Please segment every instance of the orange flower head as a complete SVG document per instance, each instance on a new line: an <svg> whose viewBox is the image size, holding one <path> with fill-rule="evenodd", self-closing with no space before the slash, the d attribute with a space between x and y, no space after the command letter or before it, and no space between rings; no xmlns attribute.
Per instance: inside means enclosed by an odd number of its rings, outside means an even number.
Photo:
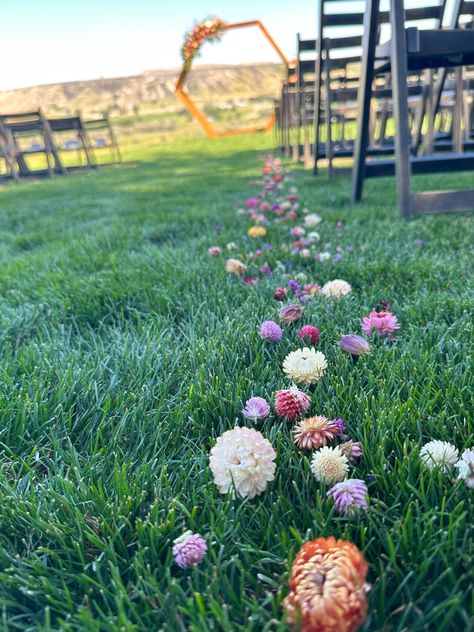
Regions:
<svg viewBox="0 0 474 632"><path fill-rule="evenodd" d="M367 613L366 594L369 588L365 580L368 569L364 556L355 545L347 541L321 537L307 543L301 548L294 561L290 577L290 592L282 604L286 610L288 622L302 632L356 632L365 620Z"/></svg>

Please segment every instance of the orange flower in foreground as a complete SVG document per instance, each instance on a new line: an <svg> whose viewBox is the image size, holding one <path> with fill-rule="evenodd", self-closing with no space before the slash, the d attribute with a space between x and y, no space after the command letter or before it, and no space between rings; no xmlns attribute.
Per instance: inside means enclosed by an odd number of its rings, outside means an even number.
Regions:
<svg viewBox="0 0 474 632"><path fill-rule="evenodd" d="M283 603L287 613L288 622L303 632L355 632L365 620L367 612L366 593L370 586L365 582L368 566L363 555L355 545L347 541L321 537L305 544L298 553L293 564L290 577L290 592Z"/></svg>

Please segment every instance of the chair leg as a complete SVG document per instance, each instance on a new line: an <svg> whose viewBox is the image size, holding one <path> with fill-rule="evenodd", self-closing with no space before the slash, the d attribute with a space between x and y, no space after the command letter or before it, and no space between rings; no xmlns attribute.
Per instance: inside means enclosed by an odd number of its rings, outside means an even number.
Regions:
<svg viewBox="0 0 474 632"><path fill-rule="evenodd" d="M361 63L361 73L358 94L358 104L359 120L357 136L354 151L352 179L352 203L360 201L362 197L364 175L369 132L371 98L374 73L375 49L376 45L379 7L380 0L372 0L368 5L364 22L363 53Z"/></svg>
<svg viewBox="0 0 474 632"><path fill-rule="evenodd" d="M318 167L320 137L321 111L321 76L322 66L321 61L322 49L322 45L319 45L317 52L317 57L315 67L316 72L315 81L314 112L314 164L313 171L317 175Z"/></svg>
<svg viewBox="0 0 474 632"><path fill-rule="evenodd" d="M330 73L330 67L329 50L326 48L325 69L325 108L326 130L326 147L327 171L328 178L333 178L333 147L332 130L331 91L330 80L331 82Z"/></svg>
<svg viewBox="0 0 474 632"><path fill-rule="evenodd" d="M395 127L396 131L395 138L395 159L397 194L399 213L402 218L409 219L412 213L411 202L411 175L410 152L410 137L408 108L407 69L407 56L404 17L404 0L390 0L390 18L392 34L392 49L391 54L392 62L393 96Z"/></svg>

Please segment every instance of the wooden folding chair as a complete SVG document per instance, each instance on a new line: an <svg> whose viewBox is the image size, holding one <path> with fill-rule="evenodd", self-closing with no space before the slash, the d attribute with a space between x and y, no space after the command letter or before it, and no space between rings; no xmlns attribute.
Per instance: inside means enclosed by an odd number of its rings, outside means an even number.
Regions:
<svg viewBox="0 0 474 632"><path fill-rule="evenodd" d="M375 177L397 174L397 198L400 215L407 219L417 214L474 209L474 189L447 191L413 192L411 186L411 173L431 173L474 170L474 154L453 154L422 156L412 156L409 123L407 78L410 71L460 67L474 62L474 39L471 33L463 29L431 29L421 30L416 27L406 28L407 17L413 18L413 12L417 13L417 19L424 20L436 14L436 8L429 6L405 9L403 0L390 0L391 40L377 47L377 28L380 11L380 0L370 0L366 13L361 80L359 90L359 107L360 115L353 173L352 200L356 202L361 200L364 178ZM369 120L373 81L377 73L392 72L392 83L396 132L395 137L395 160L366 161L369 132Z"/></svg>
<svg viewBox="0 0 474 632"><path fill-rule="evenodd" d="M5 129L14 159L18 166L19 176L30 176L53 175L53 173L66 173L61 161L47 120L40 109L36 111L10 114L1 114L0 119ZM33 169L27 162L27 156L44 155L46 162L46 168ZM39 143L33 140L38 139ZM27 141L31 144L26 145Z"/></svg>
<svg viewBox="0 0 474 632"><path fill-rule="evenodd" d="M60 135L74 133L75 137L74 142L70 144L61 144L54 142L59 152L76 152L78 156L78 164L65 167L68 170L82 168L85 166L91 169L96 167L92 144L82 121L80 115L57 118L49 118L47 121L54 140L56 141ZM86 160L84 165L83 156Z"/></svg>
<svg viewBox="0 0 474 632"><path fill-rule="evenodd" d="M122 157L120 148L109 116L105 115L98 118L83 120L83 125L84 129L87 133L89 138L96 141L94 148L96 152L100 149L108 149L112 158L111 163L101 162L95 162L96 166L99 166L107 164L114 164L122 162ZM105 132L106 138L96 136L98 132Z"/></svg>

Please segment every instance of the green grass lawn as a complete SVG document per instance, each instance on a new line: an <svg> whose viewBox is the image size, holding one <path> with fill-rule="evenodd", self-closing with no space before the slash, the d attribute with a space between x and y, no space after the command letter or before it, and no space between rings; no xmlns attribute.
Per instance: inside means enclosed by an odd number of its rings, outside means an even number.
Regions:
<svg viewBox="0 0 474 632"><path fill-rule="evenodd" d="M315 299L307 308L304 321L321 329L320 348L328 357L328 374L314 389L311 412L345 418L352 438L361 440L365 452L356 476L369 482L370 512L352 519L337 516L324 488L311 476L308 458L293 446L289 424L272 417L258 427L277 449L277 476L263 495L246 502L219 495L208 467L208 452L222 432L244 422L240 409L252 394L268 398L288 383L280 367L286 354L298 345L290 334L271 351L256 334L261 320L278 318L272 289L285 282L278 272L250 288L224 271L225 257L209 258L207 247L241 241L249 223L236 214L237 205L258 189L247 181L260 173L259 152L272 146L270 137L252 136L218 141L193 139L160 146L150 137L127 143L124 166L0 189L0 450L0 591L2 631L258 631L286 629L280 603L286 594L290 563L304 540L322 535L348 538L363 550L370 566L370 611L364 630L461 632L473 626L473 493L463 483L420 466L419 447L430 439L444 439L461 449L473 445L474 397L474 216L424 217L406 224L397 218L393 180L369 181L364 204L353 208L348 203L350 182L294 171L303 204L322 216L321 241L355 248L338 262L295 261L314 283L342 277L353 285L351 297L336 303ZM394 343L374 343L372 353L355 365L335 345L341 334L360 331L360 319L384 298L402 323ZM210 551L200 566L183 572L172 562L172 541L188 528L206 537ZM285 228L271 227L267 239L274 245L269 264L284 256ZM472 175L420 179L423 186L460 186L472 180Z"/></svg>

